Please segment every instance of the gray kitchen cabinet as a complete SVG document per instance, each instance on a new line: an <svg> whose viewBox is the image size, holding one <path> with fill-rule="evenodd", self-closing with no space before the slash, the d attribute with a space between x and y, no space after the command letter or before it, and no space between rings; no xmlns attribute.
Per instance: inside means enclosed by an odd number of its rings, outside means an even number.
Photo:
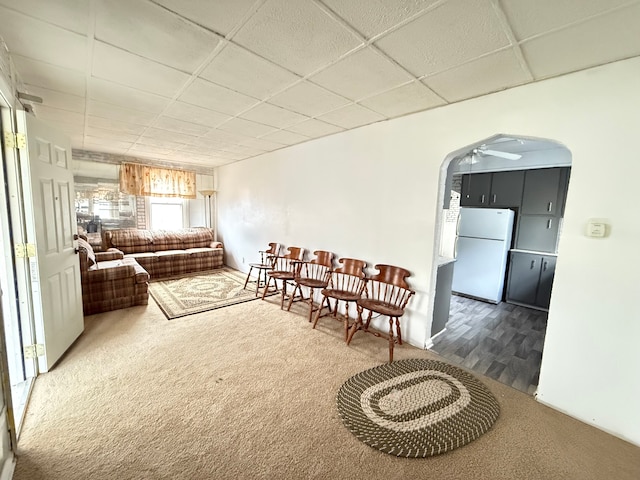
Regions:
<svg viewBox="0 0 640 480"><path fill-rule="evenodd" d="M460 205L467 207L485 207L489 206L489 200L492 175L491 173L480 173L482 174L463 175L462 180L462 188L460 200Z"/></svg>
<svg viewBox="0 0 640 480"><path fill-rule="evenodd" d="M560 193L562 174L561 176L562 168L549 168L543 169L528 170L525 174L521 213L524 215L555 215L560 212L559 203L562 199Z"/></svg>
<svg viewBox="0 0 640 480"><path fill-rule="evenodd" d="M507 283L506 301L512 303L545 309L549 308L552 287L556 263L556 257L524 252L512 252Z"/></svg>
<svg viewBox="0 0 640 480"><path fill-rule="evenodd" d="M518 249L554 253L556 252L559 222L559 218L552 216L530 215L520 215L517 226L515 246Z"/></svg>
<svg viewBox="0 0 640 480"><path fill-rule="evenodd" d="M525 174L524 170L512 171L496 172L492 174L492 178L489 199L489 205L496 208L511 207L520 207L522 199Z"/></svg>

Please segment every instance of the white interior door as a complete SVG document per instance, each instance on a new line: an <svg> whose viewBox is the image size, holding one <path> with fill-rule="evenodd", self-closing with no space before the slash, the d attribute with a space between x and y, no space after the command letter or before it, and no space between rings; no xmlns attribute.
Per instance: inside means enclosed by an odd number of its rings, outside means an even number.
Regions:
<svg viewBox="0 0 640 480"><path fill-rule="evenodd" d="M40 371L48 371L84 330L79 262L76 252L76 222L73 177L71 166L71 146L68 138L32 116L18 111L18 129L27 135L27 159L21 157L27 231L29 242L36 244L36 256L30 258L32 290L37 343L44 345L44 355L38 357Z"/></svg>

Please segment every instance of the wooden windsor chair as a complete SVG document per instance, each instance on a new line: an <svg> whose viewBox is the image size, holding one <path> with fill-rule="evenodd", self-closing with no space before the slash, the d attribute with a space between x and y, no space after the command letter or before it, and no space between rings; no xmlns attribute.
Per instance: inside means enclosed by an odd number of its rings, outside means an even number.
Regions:
<svg viewBox="0 0 640 480"><path fill-rule="evenodd" d="M288 247L288 253L283 256L277 256L273 257L273 268L267 271L267 282L263 290L262 299L264 299L268 290L272 280L276 291L281 290L281 309L283 309L285 297L287 296L287 283L293 281L298 268L302 261L304 254L304 249L300 247ZM283 283L279 290L277 283L278 279Z"/></svg>
<svg viewBox="0 0 640 480"><path fill-rule="evenodd" d="M326 251L318 250L314 252L315 258L309 262L304 262L300 264L294 279L296 285L288 303L287 311L290 311L292 304L295 300L297 291L300 295L299 300L308 301L310 307L308 321L311 322L314 311L315 313L314 302L314 292L316 289L327 288L333 263L333 253ZM309 288L309 298L306 300L303 294L302 287Z"/></svg>
<svg viewBox="0 0 640 480"><path fill-rule="evenodd" d="M255 281L256 284L255 295L258 296L258 291L261 286L265 286L267 282L267 271L273 269L273 260L279 253L281 247L279 243L269 243L269 249L259 251L261 259L259 263L249 263L250 268L245 281L243 289L246 289L248 282L254 282L254 280L250 280L253 269L257 269L257 277Z"/></svg>
<svg viewBox="0 0 640 480"><path fill-rule="evenodd" d="M321 290L322 300L316 312L312 328L316 328L317 323L322 316L321 312L325 304L335 319L339 320L337 316L340 302L344 302L345 308L345 313L342 320L344 324L345 342L348 338L349 324L349 306L360 298L365 285L365 276L364 269L367 263L361 260L346 258L340 258L339 262L341 266L331 272L327 288ZM330 299L334 299L335 307L331 307Z"/></svg>
<svg viewBox="0 0 640 480"><path fill-rule="evenodd" d="M350 328L346 343L349 345L356 331L361 330L373 334L378 337L387 338L389 343L389 362L393 362L393 354L395 342L402 346L402 339L400 321L409 300L415 292L410 289L405 279L410 276L410 272L404 268L388 265L379 264L375 266L379 273L366 280L363 296L356 301L358 313L358 319ZM374 313L389 317L389 333L385 334L374 330L370 330L370 323ZM367 320L363 322L364 309L368 311Z"/></svg>

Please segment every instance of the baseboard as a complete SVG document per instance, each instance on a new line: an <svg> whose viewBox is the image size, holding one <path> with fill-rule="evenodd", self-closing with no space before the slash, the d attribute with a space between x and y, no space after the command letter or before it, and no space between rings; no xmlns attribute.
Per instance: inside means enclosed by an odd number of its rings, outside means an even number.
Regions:
<svg viewBox="0 0 640 480"><path fill-rule="evenodd" d="M434 343L434 339L441 335L446 331L446 327L439 332L433 336L428 339L425 344L425 349L430 349L433 347Z"/></svg>
<svg viewBox="0 0 640 480"><path fill-rule="evenodd" d="M11 457L7 458L2 466L2 470L0 474L0 480L10 480L12 479L16 464L16 459L14 455L11 455Z"/></svg>

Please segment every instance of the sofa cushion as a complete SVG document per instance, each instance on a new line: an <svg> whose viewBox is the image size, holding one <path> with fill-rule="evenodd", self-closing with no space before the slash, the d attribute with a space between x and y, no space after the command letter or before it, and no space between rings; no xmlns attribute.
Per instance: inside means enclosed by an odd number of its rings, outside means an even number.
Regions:
<svg viewBox="0 0 640 480"><path fill-rule="evenodd" d="M132 229L123 229L109 230L105 231L103 248L109 248L114 247L120 250L126 254L136 253L149 252L154 250L153 243L153 237L150 231L146 230L130 228Z"/></svg>
<svg viewBox="0 0 640 480"><path fill-rule="evenodd" d="M191 248L184 250L192 257L205 257L214 255L215 249L211 248L207 248L201 247L199 248Z"/></svg>

